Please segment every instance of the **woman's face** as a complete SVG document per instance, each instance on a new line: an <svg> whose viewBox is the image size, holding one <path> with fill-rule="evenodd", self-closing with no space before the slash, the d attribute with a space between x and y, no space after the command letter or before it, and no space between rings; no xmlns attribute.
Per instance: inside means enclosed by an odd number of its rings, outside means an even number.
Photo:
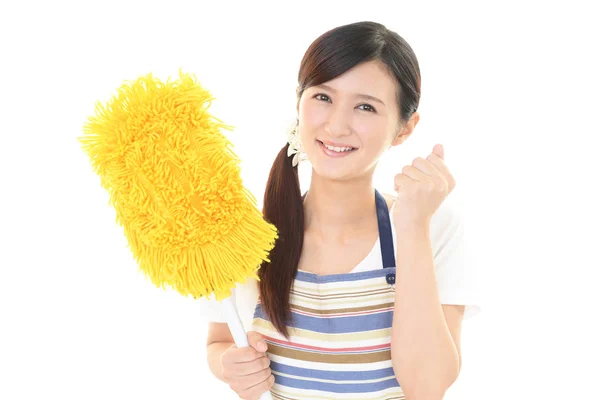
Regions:
<svg viewBox="0 0 600 400"><path fill-rule="evenodd" d="M373 171L381 154L389 147L398 132L399 122L399 106L396 99L397 83L380 62L370 61L358 65L337 78L320 85L307 88L303 93L298 105L300 138L304 149L316 173L323 177L336 180L344 180L363 175L366 171ZM354 150L339 152L340 148L352 147ZM326 145L332 145L339 148L332 150L327 149Z"/></svg>

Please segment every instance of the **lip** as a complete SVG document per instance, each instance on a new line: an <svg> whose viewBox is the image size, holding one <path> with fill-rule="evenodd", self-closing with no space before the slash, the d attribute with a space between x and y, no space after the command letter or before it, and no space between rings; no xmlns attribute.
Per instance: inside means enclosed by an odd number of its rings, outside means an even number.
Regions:
<svg viewBox="0 0 600 400"><path fill-rule="evenodd" d="M333 142L329 141L321 140L317 139L318 142L324 143L330 146L343 148L350 147L357 149L355 148L357 147L348 144L338 143Z"/></svg>
<svg viewBox="0 0 600 400"><path fill-rule="evenodd" d="M345 157L350 155L356 151L356 149L351 151L344 152L340 152L340 153L327 149L323 143L321 141L317 140L319 146L325 155L326 155L333 158L338 158ZM341 147L353 147L351 146L338 146Z"/></svg>

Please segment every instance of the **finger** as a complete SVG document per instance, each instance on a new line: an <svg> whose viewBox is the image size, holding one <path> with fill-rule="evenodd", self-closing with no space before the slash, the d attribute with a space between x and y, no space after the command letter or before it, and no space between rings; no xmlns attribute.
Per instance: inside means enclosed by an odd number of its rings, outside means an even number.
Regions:
<svg viewBox="0 0 600 400"><path fill-rule="evenodd" d="M246 362L236 363L228 366L230 371L232 375L241 376L245 376L253 374L263 370L270 367L270 359L266 356L264 356L259 358L252 361Z"/></svg>
<svg viewBox="0 0 600 400"><path fill-rule="evenodd" d="M274 375L270 374L266 379L249 388L242 394L243 398L257 399L264 393L270 390L273 385L275 381Z"/></svg>
<svg viewBox="0 0 600 400"><path fill-rule="evenodd" d="M430 154L426 159L433 164L440 172L441 176L448 182L450 188L455 185L454 178L447 166L445 162L435 154Z"/></svg>
<svg viewBox="0 0 600 400"><path fill-rule="evenodd" d="M394 182L394 190L397 191L401 188L400 187L412 184L416 181L403 173L402 173L395 175Z"/></svg>
<svg viewBox="0 0 600 400"><path fill-rule="evenodd" d="M431 153L431 154L427 156L427 161L428 161L438 170L443 174L449 173L448 167L447 166L443 159L438 156L435 154Z"/></svg>
<svg viewBox="0 0 600 400"><path fill-rule="evenodd" d="M443 160L444 158L444 148L442 144L436 144L433 149L432 153L436 155L438 157Z"/></svg>
<svg viewBox="0 0 600 400"><path fill-rule="evenodd" d="M412 165L419 170L426 174L430 176L442 176L442 172L428 159L423 159L422 157L414 158Z"/></svg>
<svg viewBox="0 0 600 400"><path fill-rule="evenodd" d="M267 351L268 347L266 342L261 334L260 334L256 332L252 331L247 334L249 345L250 346L254 348L259 352L263 352Z"/></svg>
<svg viewBox="0 0 600 400"><path fill-rule="evenodd" d="M270 368L265 368L258 371L249 374L243 375L239 375L234 377L235 382L239 389L243 390L265 381L271 374L272 372Z"/></svg>
<svg viewBox="0 0 600 400"><path fill-rule="evenodd" d="M235 376L231 378L228 382L231 388L239 394L241 395L244 394L244 398L253 398L250 394L253 388L269 379L272 373L270 367L253 374L245 376ZM255 398L259 396L253 397Z"/></svg>
<svg viewBox="0 0 600 400"><path fill-rule="evenodd" d="M408 166L403 167L402 172L403 174L416 181L425 182L431 180L431 176L430 176L411 165L406 165Z"/></svg>
<svg viewBox="0 0 600 400"><path fill-rule="evenodd" d="M237 363L250 362L265 356L265 353L260 352L256 351L253 347L247 347L239 348L235 347L223 355L224 362L231 363Z"/></svg>

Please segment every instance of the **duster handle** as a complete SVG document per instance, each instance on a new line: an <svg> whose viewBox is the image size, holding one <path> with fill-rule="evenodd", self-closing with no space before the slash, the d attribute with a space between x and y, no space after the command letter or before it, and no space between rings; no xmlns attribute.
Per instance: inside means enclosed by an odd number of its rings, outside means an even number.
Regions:
<svg viewBox="0 0 600 400"><path fill-rule="evenodd" d="M247 335L236 308L232 300L231 301L232 296L230 296L221 301L223 313L235 343L238 348L249 347L249 344L247 340ZM259 400L273 400L269 390L260 396Z"/></svg>

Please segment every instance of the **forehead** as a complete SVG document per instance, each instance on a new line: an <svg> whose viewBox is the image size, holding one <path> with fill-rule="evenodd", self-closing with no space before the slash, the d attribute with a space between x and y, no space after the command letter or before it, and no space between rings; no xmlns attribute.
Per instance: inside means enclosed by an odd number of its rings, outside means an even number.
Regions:
<svg viewBox="0 0 600 400"><path fill-rule="evenodd" d="M397 85L396 81L384 64L379 61L369 61L360 64L349 70L343 74L325 83L326 84L342 94L351 94L361 93L366 94L380 98L387 103L395 99Z"/></svg>

